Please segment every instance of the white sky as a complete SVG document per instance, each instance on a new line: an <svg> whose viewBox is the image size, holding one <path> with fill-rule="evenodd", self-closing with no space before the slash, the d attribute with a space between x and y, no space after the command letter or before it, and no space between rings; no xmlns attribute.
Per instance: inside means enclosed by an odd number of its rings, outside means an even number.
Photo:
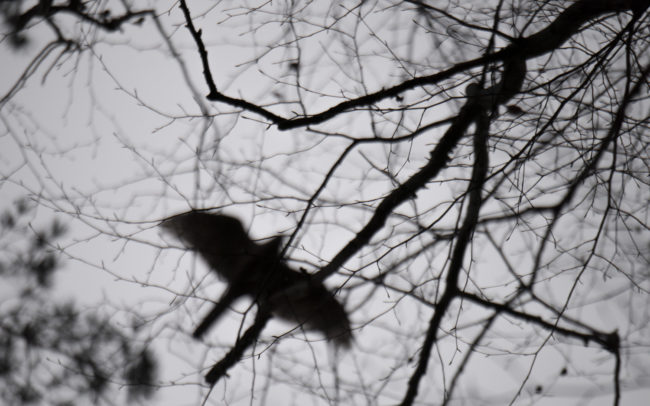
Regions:
<svg viewBox="0 0 650 406"><path fill-rule="evenodd" d="M133 311L152 318L148 334L156 339L156 350L163 359L162 385L152 405L198 405L207 392L199 387L204 359L217 360L234 339L241 317L233 312L209 333L205 343L217 346L212 349L191 339L190 333L207 307L204 300L183 298L201 281L198 297L213 298L224 287L191 254L159 248L174 240L162 237L156 225L161 218L188 209L188 201L210 206L237 204L224 210L245 220L253 236L260 239L294 228L304 203L294 197L308 197L348 143L300 130L282 133L257 121L261 119L250 112L237 116L229 106L201 101L213 113L225 113L206 123L180 68L149 20L141 27L128 27L122 32L107 36L79 59L60 60L42 81L52 55L0 111L0 166L2 174L12 173L11 180L0 183L2 206L24 194L42 195L42 219L55 213L71 227L63 245L69 258L55 290L60 297L73 297L81 304L111 303L103 309L123 320ZM215 387L208 404L249 404L251 388L263 389L270 364L276 380L269 396L282 404L325 404L336 396L331 391L333 368L338 368L343 385L358 385L361 376L374 390L406 359L414 355L431 310L408 301L386 313L396 296L367 289L356 291L347 298L355 327L377 316L376 321L354 332L357 341L349 354L335 354L322 341L306 346L300 333L265 352L255 363L249 358L231 369L231 378ZM209 47L213 73L224 93L261 103L292 97L293 87L276 83L269 75L281 78L286 69L287 50L265 51L265 41L272 45L288 28L278 22L264 27L252 37L244 16L218 25L214 9L208 16L196 20ZM370 35L370 28L361 26L357 45L335 32L317 35L303 43L305 87L324 91L332 98L303 92L310 113L333 105L341 89L354 95L365 92L349 78L360 73L349 61L349 46L358 46L364 55L364 77L369 91L400 80L403 72L389 60L381 39ZM612 356L574 341L553 336L561 345L550 345L541 351L524 392L532 393L538 384L548 390L537 405L611 405ZM515 344L528 352L518 357L487 356L494 348L481 348L457 392L471 405L506 405L526 374L537 344L520 322L500 320L488 340L493 347L505 349ZM322 196L325 201L357 202L379 196L393 186L368 163L390 166L402 181L422 165L437 137L425 135L406 148L363 147L353 153ZM330 259L368 219L372 209L360 204L353 207L333 207L319 211L291 257L312 264L310 270ZM592 292L595 302L571 310L595 327L608 330L648 329L635 323L636 310L624 293L602 302L603 292L629 291L625 280L606 281L586 276L581 287L587 302ZM207 94L197 54L176 6L159 18L180 53L199 96ZM454 350L468 348L451 337L442 340L419 390L437 400L444 367L446 379L464 354ZM0 43L0 73L0 94L5 95L42 43L45 31L31 34L33 45L16 53ZM626 359L624 405L639 404L650 395L646 352ZM427 279L442 260L433 254L399 269L391 283L408 289L411 283ZM379 12L366 20L375 29L385 29L385 38L398 43L409 37L388 14ZM413 365L395 371L378 404L400 400ZM361 114L322 126L330 130L341 128L354 136L369 135L368 117ZM434 183L418 197L419 208L434 207L434 199L444 200L452 191ZM299 395L299 377L318 389L318 378L326 382L327 394ZM561 299L571 276L550 282L547 294ZM484 311L465 312L457 324L471 330ZM499 287L501 272L478 274L479 283ZM476 266L501 266L489 248ZM265 330L264 337L285 332L290 326L275 322ZM196 154L199 145L202 150L200 189L196 191ZM558 377L568 359L581 377ZM376 238L395 230L409 230L394 219ZM587 404L578 400L581 393L603 394ZM349 267L369 263L370 253L351 261ZM417 116L409 114L405 122L415 128ZM289 117L291 111L278 106L275 111ZM389 132L390 126L380 122L378 132ZM241 301L235 307L243 312L249 302ZM380 264L386 268L397 256L389 257ZM271 195L286 195L285 199L267 201ZM523 256L517 257L522 267L531 262ZM344 279L336 276L329 281L332 287ZM639 350L648 341L639 333ZM414 48L425 55L429 45ZM197 15L202 6L189 2ZM315 363L323 376L313 373ZM260 56L260 64L248 63ZM257 381L251 380L253 365Z"/></svg>

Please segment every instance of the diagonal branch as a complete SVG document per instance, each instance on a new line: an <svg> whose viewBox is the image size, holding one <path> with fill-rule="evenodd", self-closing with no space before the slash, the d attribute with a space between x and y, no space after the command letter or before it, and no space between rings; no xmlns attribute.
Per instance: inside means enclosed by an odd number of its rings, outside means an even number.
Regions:
<svg viewBox="0 0 650 406"><path fill-rule="evenodd" d="M244 352L259 336L271 316L269 312L265 310L265 306L257 306L257 313L255 319L254 324L250 326L236 343L235 345L220 361L215 364L205 376L206 382L212 386L223 377L227 375L227 371L240 360Z"/></svg>
<svg viewBox="0 0 650 406"><path fill-rule="evenodd" d="M406 393L401 403L402 406L408 406L412 405L417 395L420 381L426 373L428 363L433 346L437 340L437 333L443 317L446 313L453 299L459 295L458 282L463 265L466 250L470 242L479 218L479 214L482 203L482 190L487 175L489 158L487 147L489 133L490 119L484 106L477 102L478 98L470 98L468 105L474 104L478 106L475 117L476 121L476 132L474 136L474 153L475 157L470 184L468 188L469 201L464 221L457 234L445 283L444 292L434 309L420 353L417 366L409 380Z"/></svg>
<svg viewBox="0 0 650 406"><path fill-rule="evenodd" d="M371 219L339 253L315 275L316 279L321 281L337 271L344 263L369 242L373 235L382 228L388 217L395 208L413 196L432 179L436 177L440 171L446 167L450 154L469 127L480 108L479 104L474 102L468 102L461 110L435 148L432 152L427 164L404 183L395 189L385 197L377 207Z"/></svg>

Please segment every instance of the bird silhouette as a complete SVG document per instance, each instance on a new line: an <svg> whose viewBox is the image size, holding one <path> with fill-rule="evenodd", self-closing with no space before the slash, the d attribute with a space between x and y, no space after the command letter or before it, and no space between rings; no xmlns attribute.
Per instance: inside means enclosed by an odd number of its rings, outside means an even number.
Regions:
<svg viewBox="0 0 650 406"><path fill-rule="evenodd" d="M314 279L310 274L291 269L280 256L281 237L276 237L265 243L259 244L251 240L238 219L227 215L194 210L167 218L160 224L164 229L174 235L190 249L198 253L216 273L226 281L228 286L220 299L195 330L193 336L198 339L213 325L234 300L242 296L249 296L260 306L264 306L272 315L301 326L307 329L321 332L337 346L349 347L352 338L348 316L343 307L321 282Z"/></svg>

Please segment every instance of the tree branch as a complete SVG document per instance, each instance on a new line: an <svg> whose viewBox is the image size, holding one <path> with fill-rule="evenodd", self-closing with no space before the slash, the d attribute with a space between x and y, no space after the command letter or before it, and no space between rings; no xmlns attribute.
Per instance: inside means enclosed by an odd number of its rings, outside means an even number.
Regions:
<svg viewBox="0 0 650 406"><path fill-rule="evenodd" d="M487 147L489 133L490 119L485 108L480 103L480 97L473 97L468 100L469 106L474 104L478 106L475 117L476 123L476 132L474 136L474 151L475 159L470 184L468 188L469 201L465 218L463 224L458 232L445 282L444 292L436 305L421 349L417 366L409 380L406 392L400 406L408 406L412 405L417 395L420 381L426 372L432 348L437 340L437 332L443 317L446 313L453 299L459 295L458 281L465 257L465 251L471 240L475 228L478 223L480 209L482 204L482 189L487 175L489 159Z"/></svg>
<svg viewBox="0 0 650 406"><path fill-rule="evenodd" d="M525 63L525 60L542 55L556 49L578 31L585 22L604 14L630 10L637 16L650 6L650 0L579 0L568 7L550 24L544 29L528 37L519 39L503 49L472 60L459 63L446 70L431 75L413 78L392 87L342 102L317 114L287 119L246 100L230 97L219 92L211 74L206 48L201 38L201 30L197 30L194 26L185 0L181 0L180 5L185 17L187 26L196 42L203 66L203 71L209 91L207 98L212 101L221 102L258 114L277 126L279 130L285 130L313 125L322 123L338 115L356 108L372 105L382 100L394 97L408 90L428 85L433 85L464 71L490 63L515 59Z"/></svg>
<svg viewBox="0 0 650 406"><path fill-rule="evenodd" d="M254 323L246 331L236 343L234 347L217 363L212 367L205 377L206 382L212 386L218 382L223 376L227 375L227 371L240 360L245 350L256 340L271 316L269 312L265 310L265 306L257 305L257 312Z"/></svg>

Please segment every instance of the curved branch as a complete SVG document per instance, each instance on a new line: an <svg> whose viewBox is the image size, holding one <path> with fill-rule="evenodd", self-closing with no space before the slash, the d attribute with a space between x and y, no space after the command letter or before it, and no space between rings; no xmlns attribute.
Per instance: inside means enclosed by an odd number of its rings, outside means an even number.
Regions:
<svg viewBox="0 0 650 406"><path fill-rule="evenodd" d="M631 10L636 18L650 6L650 0L579 0L568 7L551 23L544 29L528 37L519 39L508 46L494 53L488 54L472 60L459 63L450 68L432 75L413 78L392 87L342 102L321 112L312 115L290 118L284 118L258 105L242 99L230 97L219 92L212 76L205 46L201 38L201 30L195 29L185 0L181 0L180 5L185 17L187 27L190 31L196 43L202 63L204 76L209 90L208 100L225 103L258 114L277 126L280 131L322 123L338 115L356 108L371 105L385 99L397 96L405 91L424 86L436 84L464 71L490 63L502 61L507 65L508 61L517 60L521 63L528 59L553 51L581 29L582 25L592 19L604 14Z"/></svg>

